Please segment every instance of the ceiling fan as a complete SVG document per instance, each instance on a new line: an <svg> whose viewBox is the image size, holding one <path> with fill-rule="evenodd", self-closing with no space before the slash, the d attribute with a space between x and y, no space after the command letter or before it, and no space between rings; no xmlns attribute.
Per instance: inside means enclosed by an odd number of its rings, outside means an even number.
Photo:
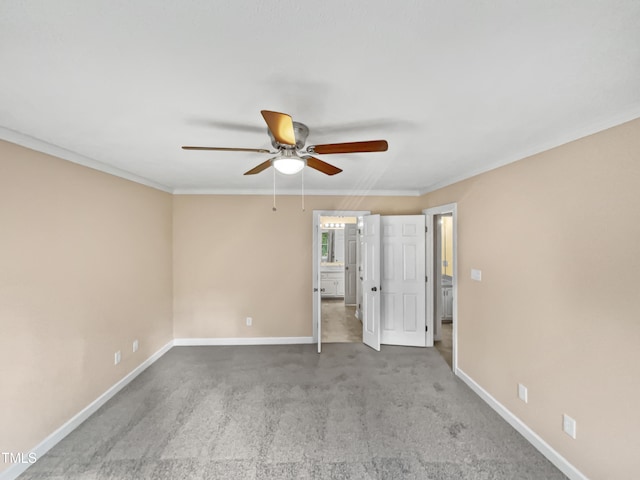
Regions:
<svg viewBox="0 0 640 480"><path fill-rule="evenodd" d="M340 173L342 170L309 154L329 154L375 152L387 151L388 145L387 140L381 140L315 145L311 145L304 148L309 131L307 126L298 122L294 122L290 116L286 114L272 111L262 110L261 113L268 127L268 131L274 151L265 149L220 147L182 146L182 149L191 150L230 151L276 154L276 156L260 164L243 174L250 175L259 173L271 166L282 173L290 175L297 173L307 166L331 176Z"/></svg>

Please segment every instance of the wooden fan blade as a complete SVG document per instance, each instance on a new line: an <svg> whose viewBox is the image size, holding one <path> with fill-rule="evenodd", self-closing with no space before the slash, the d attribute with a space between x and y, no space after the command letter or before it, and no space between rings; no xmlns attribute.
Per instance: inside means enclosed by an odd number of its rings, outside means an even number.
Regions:
<svg viewBox="0 0 640 480"><path fill-rule="evenodd" d="M269 129L278 143L288 145L295 145L296 143L295 135L292 118L289 115L277 112L262 110L261 113L267 124Z"/></svg>
<svg viewBox="0 0 640 480"><path fill-rule="evenodd" d="M378 152L387 151L388 147L388 144L386 140L376 140L374 141L355 142L345 143L327 144L311 146L306 149L310 152L320 154L358 153L363 152Z"/></svg>
<svg viewBox="0 0 640 480"><path fill-rule="evenodd" d="M264 170L271 166L271 159L262 163L250 170L244 173L244 175L251 175L259 173Z"/></svg>
<svg viewBox="0 0 640 480"><path fill-rule="evenodd" d="M268 153L272 153L268 150L264 149L240 148L224 147L212 147L190 146L182 146L182 149L189 150L194 150L217 151L232 151L247 152Z"/></svg>
<svg viewBox="0 0 640 480"><path fill-rule="evenodd" d="M314 157L310 156L302 156L306 161L308 166L319 171L328 175L334 175L343 171L336 167Z"/></svg>

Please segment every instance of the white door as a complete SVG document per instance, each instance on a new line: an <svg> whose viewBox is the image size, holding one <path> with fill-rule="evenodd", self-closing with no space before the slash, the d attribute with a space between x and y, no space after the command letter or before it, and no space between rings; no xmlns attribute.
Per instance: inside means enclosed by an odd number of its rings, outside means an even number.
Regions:
<svg viewBox="0 0 640 480"><path fill-rule="evenodd" d="M363 232L362 279L363 301L362 305L363 313L363 342L367 345L378 351L380 350L380 283L381 279L380 270L381 259L380 250L381 243L380 228L380 215L369 215L364 217Z"/></svg>
<svg viewBox="0 0 640 480"><path fill-rule="evenodd" d="M362 322L363 318L362 307L363 300L362 291L362 282L363 278L362 273L362 257L364 248L363 247L363 216L358 217L357 230L357 243L356 247L357 253L356 252L357 262L357 272L356 295L356 317Z"/></svg>
<svg viewBox="0 0 640 480"><path fill-rule="evenodd" d="M345 260L344 283L345 288L344 295L344 299L345 305L352 305L356 304L356 288L358 276L357 267L357 244L358 240L357 229L357 224L345 224Z"/></svg>
<svg viewBox="0 0 640 480"><path fill-rule="evenodd" d="M321 353L322 338L322 319L321 308L322 304L321 300L322 292L322 274L320 270L320 264L322 244L322 230L318 224L316 224L315 238L316 236L315 251L317 258L314 264L315 268L314 271L315 275L314 280L314 302L315 306L314 311L317 312L317 343L318 341L317 349L318 353Z"/></svg>
<svg viewBox="0 0 640 480"><path fill-rule="evenodd" d="M382 243L381 249L382 253L381 310L381 344L426 347L426 307L425 303L426 287L426 276L425 215L403 215L401 216L382 216L381 221Z"/></svg>
<svg viewBox="0 0 640 480"><path fill-rule="evenodd" d="M426 214L426 228L427 232L426 237L426 275L427 279L426 288L426 327L427 331L426 338L426 347L434 347L435 300L433 284L435 280L434 275L435 270L433 266L434 262L434 254L435 250L434 243L434 223L433 219L434 215L430 214Z"/></svg>
<svg viewBox="0 0 640 480"><path fill-rule="evenodd" d="M433 261L434 301L433 303L434 307L434 341L441 341L441 334L443 310L442 279L442 230L441 215L433 215L433 234L434 254Z"/></svg>

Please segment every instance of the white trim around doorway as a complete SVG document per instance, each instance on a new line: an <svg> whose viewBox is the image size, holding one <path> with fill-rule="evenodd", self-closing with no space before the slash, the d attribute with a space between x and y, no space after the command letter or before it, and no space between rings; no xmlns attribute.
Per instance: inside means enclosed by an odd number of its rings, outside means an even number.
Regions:
<svg viewBox="0 0 640 480"><path fill-rule="evenodd" d="M451 203L422 210L426 217L427 229L427 275L429 279L427 283L427 324L434 325L435 321L433 314L434 291L435 285L434 269L433 240L434 230L433 219L435 215L452 214L453 244L453 280L452 284L453 298L452 331L452 369L455 374L458 374L458 350L457 346L458 316L458 272L457 243L458 239L457 234L457 203Z"/></svg>
<svg viewBox="0 0 640 480"><path fill-rule="evenodd" d="M313 210L312 240L312 246L313 250L312 257L312 284L313 288L320 288L320 261L321 263L320 247L318 243L318 232L320 228L320 217L327 216L339 216L358 217L371 214L371 211L335 210ZM312 291L313 298L312 302L313 308L312 320L313 342L318 342L318 323L321 319L321 315L319 297L318 293Z"/></svg>

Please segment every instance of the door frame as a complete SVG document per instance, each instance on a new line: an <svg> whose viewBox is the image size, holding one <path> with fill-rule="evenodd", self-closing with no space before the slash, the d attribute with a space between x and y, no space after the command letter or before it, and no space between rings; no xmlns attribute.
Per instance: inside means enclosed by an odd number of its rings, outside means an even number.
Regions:
<svg viewBox="0 0 640 480"><path fill-rule="evenodd" d="M451 203L430 208L423 210L423 213L426 217L427 233L426 245L427 251L426 259L428 280L426 284L427 320L427 325L435 325L434 311L435 285L434 244L434 215L452 214L453 250L452 254L453 262L453 279L452 283L453 301L452 326L452 371L457 374L458 354L457 342L458 332L458 279L459 273L457 251L457 203ZM433 332L427 332L427 345L430 339L433 343Z"/></svg>
<svg viewBox="0 0 640 480"><path fill-rule="evenodd" d="M321 350L321 337L319 338L318 332L321 331L321 309L320 286L320 266L321 260L319 240L320 222L320 217L325 216L341 216L358 217L372 214L369 210L364 211L342 210L313 210L312 239L312 295L313 299L312 303L313 307L312 320L313 342L318 344L318 354Z"/></svg>

